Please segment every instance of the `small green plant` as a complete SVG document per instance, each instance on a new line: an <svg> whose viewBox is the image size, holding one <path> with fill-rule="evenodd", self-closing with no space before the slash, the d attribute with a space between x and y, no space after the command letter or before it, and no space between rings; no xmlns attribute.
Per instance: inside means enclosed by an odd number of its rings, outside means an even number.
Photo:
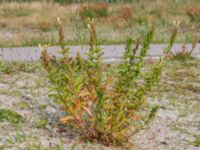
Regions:
<svg viewBox="0 0 200 150"><path fill-rule="evenodd" d="M195 135L195 139L192 143L191 141L191 144L197 147L200 147L200 135Z"/></svg>
<svg viewBox="0 0 200 150"><path fill-rule="evenodd" d="M22 101L19 102L14 104L18 107L18 108L22 110L29 109L30 107L28 103L26 102L22 102L24 101L20 102Z"/></svg>
<svg viewBox="0 0 200 150"><path fill-rule="evenodd" d="M17 113L8 109L0 109L0 122L5 121L7 121L13 124L19 123L22 122L22 118L21 115L20 115Z"/></svg>
<svg viewBox="0 0 200 150"><path fill-rule="evenodd" d="M48 123L48 119L44 118L41 118L41 120L40 118L36 124L36 127L39 128L45 128L46 127Z"/></svg>
<svg viewBox="0 0 200 150"><path fill-rule="evenodd" d="M139 50L140 40L136 41L130 38L127 41L122 63L117 66L117 70L113 72L108 72L109 68L105 70L102 58L103 52L99 45L97 38L94 20L88 25L90 36L89 44L90 46L86 61L82 59L79 54L74 58L69 57L69 49L63 46L63 38L60 37L61 53L63 57L57 58L49 56L46 47L42 47L42 57L41 55L42 62L49 75L52 86L52 91L51 96L53 96L57 103L61 104L61 109L66 112L66 117L61 118L61 122L77 130L82 141L97 141L106 145L114 145L114 146L127 144L130 136L132 136L141 126L144 117L141 112L145 102L145 96L159 80L162 67L173 44L176 36L177 30L174 30L170 40L170 44L165 50L165 56L146 70L144 70L145 65L145 61L144 59L146 55L153 37L153 29L148 32L141 43L142 47L140 51ZM145 122L148 123L155 115L158 107L153 107ZM62 27L60 20L59 21L59 26Z"/></svg>

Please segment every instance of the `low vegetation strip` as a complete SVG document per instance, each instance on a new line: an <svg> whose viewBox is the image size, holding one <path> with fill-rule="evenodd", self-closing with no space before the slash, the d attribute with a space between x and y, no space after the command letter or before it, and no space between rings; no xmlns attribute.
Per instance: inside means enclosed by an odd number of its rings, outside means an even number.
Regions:
<svg viewBox="0 0 200 150"><path fill-rule="evenodd" d="M59 17L63 20L64 29L66 37L65 43L72 45L86 44L88 36L87 32L87 17L97 19L97 30L99 41L104 44L123 44L126 40L127 36L137 37L146 33L150 25L154 25L156 30L155 37L153 40L154 43L167 43L168 36L168 32L172 26L177 25L179 30L178 32L177 41L182 43L186 42L188 43L192 41L193 34L199 36L200 14L199 7L200 3L199 0L154 0L133 0L128 3L118 3L114 4L110 3L104 3L100 5L99 3L89 3L65 5L56 3L41 1L36 1L32 2L28 1L24 2L20 1L20 3L8 1L6 0L5 2L0 4L0 46L12 47L19 46L36 46L40 43L44 44L49 43L56 45L58 44L57 35L57 30L56 18Z"/></svg>

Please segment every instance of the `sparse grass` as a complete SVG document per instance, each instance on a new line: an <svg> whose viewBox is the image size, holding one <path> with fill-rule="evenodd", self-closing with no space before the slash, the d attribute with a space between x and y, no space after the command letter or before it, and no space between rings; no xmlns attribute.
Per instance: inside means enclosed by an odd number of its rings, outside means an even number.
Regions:
<svg viewBox="0 0 200 150"><path fill-rule="evenodd" d="M200 135L195 133L191 133L187 130L180 127L176 124L175 124L173 125L172 126L172 130L176 130L175 131L177 130L181 132L187 134L185 135L190 135L195 139L192 141L188 141L188 143L195 146L196 147L200 147Z"/></svg>
<svg viewBox="0 0 200 150"><path fill-rule="evenodd" d="M196 59L190 55L192 54L187 51L179 51L181 52L177 52L173 57L172 55L172 60L176 60L185 61L191 59Z"/></svg>
<svg viewBox="0 0 200 150"><path fill-rule="evenodd" d="M45 128L46 127L48 123L48 119L44 118L40 118L36 124L36 127L39 128Z"/></svg>
<svg viewBox="0 0 200 150"><path fill-rule="evenodd" d="M172 95L175 95L180 96L179 94L183 93L186 94L190 94L188 95L189 97L192 93L196 95L197 94L196 91L197 90L199 89L200 77L199 79L200 73L197 69L200 64L200 62L199 60L191 59L192 60L187 60L183 63L182 61L177 61L179 60L169 62L166 64L166 68L170 67L168 74L166 71L164 77L168 76L168 78L164 79L162 79L161 83L162 85L161 90L164 84L165 85L167 86L164 86L164 91L160 91L163 92L169 92L169 91L173 93ZM159 89L158 92L159 94ZM169 94L168 96L170 96ZM189 98L188 96L187 98Z"/></svg>
<svg viewBox="0 0 200 150"><path fill-rule="evenodd" d="M192 47L189 51L186 47L184 43L182 46L182 50L175 53L171 53L171 59L174 60L178 60L183 62L187 60L194 59L195 59L192 55L192 53L195 48L197 44L199 39L198 37L194 37L192 43Z"/></svg>
<svg viewBox="0 0 200 150"><path fill-rule="evenodd" d="M7 121L13 124L17 124L21 122L22 122L22 116L15 112L8 109L0 109L0 122Z"/></svg>
<svg viewBox="0 0 200 150"><path fill-rule="evenodd" d="M24 101L20 102L19 102L15 104L16 106L17 107L22 110L29 109L30 109L30 107L28 103L26 102L22 102Z"/></svg>
<svg viewBox="0 0 200 150"><path fill-rule="evenodd" d="M195 139L192 143L194 146L199 147L200 147L200 135L196 135L195 138Z"/></svg>
<svg viewBox="0 0 200 150"><path fill-rule="evenodd" d="M9 62L0 62L0 73L11 74L11 73L24 72L33 72L39 68L40 66L40 64L38 63L26 63L20 62L22 63L18 62L13 63Z"/></svg>
<svg viewBox="0 0 200 150"><path fill-rule="evenodd" d="M148 25L155 25L157 31L153 42L158 43L167 42L169 29L173 24L174 21L180 21L179 32L177 39L177 42L187 43L192 41L193 34L198 34L198 29L200 25L200 22L196 21L191 21L186 12L186 9L192 5L199 5L200 2L196 0L186 0L173 2L173 0L159 1L148 1L143 0L130 4L109 4L106 15L102 18L98 18L97 25L97 33L102 44L123 44L129 34L134 37L138 36L142 33L144 34ZM68 5L60 5L56 3L35 2L29 3L17 3L13 2L11 3L1 3L0 8L0 45L1 47L14 46L30 46L37 45L40 43L50 43L54 45L58 44L57 37L56 24L54 21L59 16L63 21L67 44L77 45L78 44L85 44L87 43L86 39L85 26L80 27L79 25L84 23L79 16L78 11L79 5L74 4Z"/></svg>

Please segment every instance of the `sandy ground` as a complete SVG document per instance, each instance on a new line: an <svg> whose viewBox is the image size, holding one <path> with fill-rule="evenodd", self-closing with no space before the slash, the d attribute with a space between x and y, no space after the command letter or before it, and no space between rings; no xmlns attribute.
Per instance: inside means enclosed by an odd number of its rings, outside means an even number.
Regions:
<svg viewBox="0 0 200 150"><path fill-rule="evenodd" d="M8 74L3 71L0 71L0 109L5 108L19 113L22 117L22 122L15 124L6 121L0 122L0 149L15 150L28 149L26 150L50 149L54 150L61 149L71 149L75 144L75 149L122 149L120 148L113 148L102 146L104 145L87 143L88 144L77 143L74 132L68 130L58 124L59 117L63 115L63 113L59 111L59 106L55 104L51 98L49 98L49 84L46 72L39 67L34 67L27 65L25 70L17 71L16 70ZM195 143L200 135L200 69L199 71L200 61L195 60L191 60L186 62L182 62L174 61L166 64L163 72L161 81L157 88L148 96L149 106L159 105L160 107L155 118L151 123L132 137L131 140L133 144L132 149L137 150L199 150Z"/></svg>

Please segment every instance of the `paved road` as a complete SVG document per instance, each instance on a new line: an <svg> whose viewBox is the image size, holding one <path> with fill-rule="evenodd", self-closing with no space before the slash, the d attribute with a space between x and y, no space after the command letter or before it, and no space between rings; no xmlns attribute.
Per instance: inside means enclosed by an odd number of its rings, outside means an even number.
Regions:
<svg viewBox="0 0 200 150"><path fill-rule="evenodd" d="M0 48L0 61L38 61L40 58L40 54L41 52L39 48L37 47L20 47L18 48ZM108 46L101 46L101 47L104 51L104 53L103 58L105 62L111 62L120 61L121 56L122 57L124 50L125 45L110 45ZM152 44L148 52L148 56L154 59L158 58L163 55L163 49L168 45L164 44ZM78 51L81 55L82 56L85 58L86 55L85 54L88 50L88 46L69 46L70 50L71 48L70 55L74 57ZM48 50L49 54L52 55L59 56L58 51L61 49L58 47L49 47ZM197 44L197 45L192 54L193 55L196 57L200 57L200 44ZM172 47L172 52L176 52L181 50L183 44L174 44L173 49ZM191 44L186 44L186 49L190 50L192 46Z"/></svg>

